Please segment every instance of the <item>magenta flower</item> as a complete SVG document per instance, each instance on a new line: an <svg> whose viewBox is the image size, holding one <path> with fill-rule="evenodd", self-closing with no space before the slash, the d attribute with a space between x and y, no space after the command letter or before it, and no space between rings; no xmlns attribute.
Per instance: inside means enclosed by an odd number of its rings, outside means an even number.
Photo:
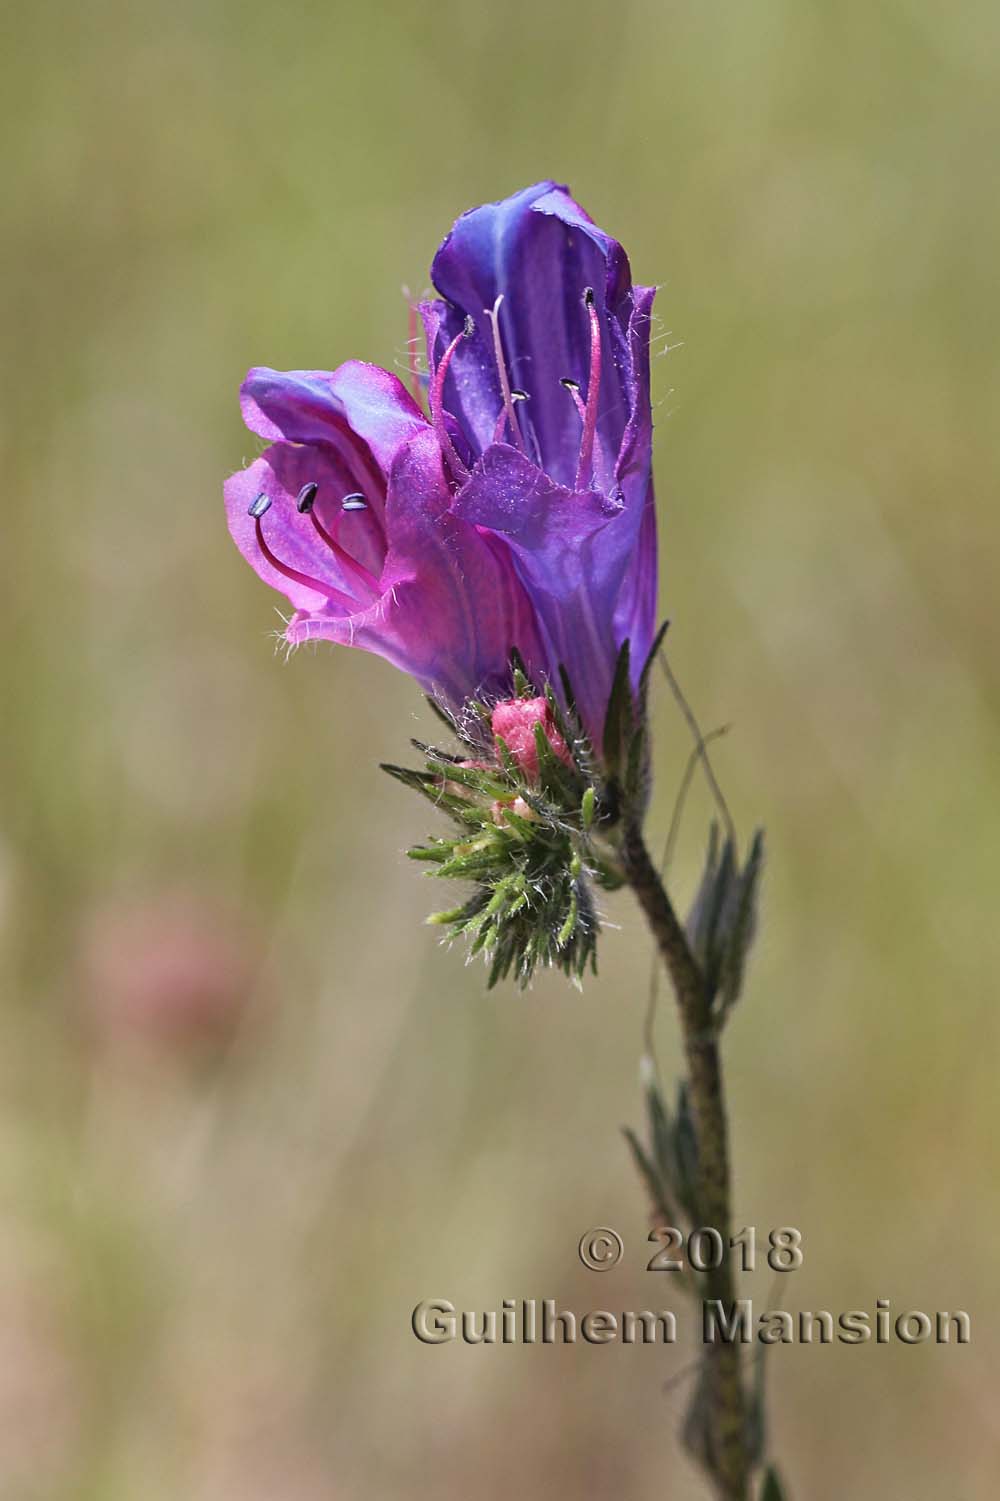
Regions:
<svg viewBox="0 0 1000 1501"><path fill-rule="evenodd" d="M271 447L225 486L230 529L244 556L295 608L285 634L291 644L322 638L373 650L402 668L453 713L473 697L493 701L511 696L511 654L516 650L538 691L567 675L583 722L598 747L619 650L630 639L634 687L653 640L656 597L656 534L651 473L649 328L653 289L633 287L624 250L596 227L562 187L545 182L461 216L435 256L431 274L442 299L421 305L429 356L428 417L393 374L355 361L331 373L251 370L241 392L244 419Z"/></svg>

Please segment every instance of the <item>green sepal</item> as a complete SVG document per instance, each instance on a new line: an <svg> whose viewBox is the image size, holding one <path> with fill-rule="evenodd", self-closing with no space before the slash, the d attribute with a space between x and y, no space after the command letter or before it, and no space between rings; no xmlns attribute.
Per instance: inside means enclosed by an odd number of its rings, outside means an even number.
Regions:
<svg viewBox="0 0 1000 1501"><path fill-rule="evenodd" d="M627 747L635 728L635 716L630 679L630 644L627 637L620 649L616 663L605 719L602 746L604 766L610 778L617 779L621 775L627 754Z"/></svg>
<svg viewBox="0 0 1000 1501"><path fill-rule="evenodd" d="M415 738L411 737L410 744L430 762L436 765L460 766L465 758L451 753Z"/></svg>
<svg viewBox="0 0 1000 1501"><path fill-rule="evenodd" d="M577 772L566 764L557 754L541 722L536 720L533 729L539 772L539 781L543 794L555 804L574 806L579 803L582 791L582 782Z"/></svg>
<svg viewBox="0 0 1000 1501"><path fill-rule="evenodd" d="M425 695L425 702L437 718L446 726L450 733L454 735L456 731L456 725L451 715L443 708L439 702L429 695Z"/></svg>
<svg viewBox="0 0 1000 1501"><path fill-rule="evenodd" d="M509 660L511 671L511 676L514 683L516 696L531 696L535 691L530 682L530 675L523 657L519 649L515 646L509 651Z"/></svg>
<svg viewBox="0 0 1000 1501"><path fill-rule="evenodd" d="M576 698L570 677L564 666L560 663L559 670L559 676L567 711L570 718L579 728L581 734L585 733Z"/></svg>
<svg viewBox="0 0 1000 1501"><path fill-rule="evenodd" d="M522 769L502 736L496 735L494 739L497 754L503 769L510 781L520 791L526 784Z"/></svg>
<svg viewBox="0 0 1000 1501"><path fill-rule="evenodd" d="M594 762L592 749L580 723L567 680L563 702L550 684L542 689L551 719L533 726L538 775L520 765L503 739L481 729L474 715L491 724L491 710L483 703L470 703L463 724L454 727L460 743L459 753L414 741L425 762L423 770L386 764L384 769L403 785L411 787L452 821L453 833L421 842L407 853L436 878L469 882L468 901L434 916L433 922L487 958L489 985L509 976L526 986L538 965L557 967L577 982L588 970L595 972L599 923L593 896L595 886L611 890L621 885L625 875L610 831L616 817L617 797ZM518 694L537 693L519 657L511 656L511 680ZM552 725L570 754L554 749ZM621 662L621 681L628 687L627 654Z"/></svg>
<svg viewBox="0 0 1000 1501"><path fill-rule="evenodd" d="M786 1501L787 1494L779 1478L777 1468L772 1464L768 1468L764 1475L759 1495L759 1501Z"/></svg>
<svg viewBox="0 0 1000 1501"><path fill-rule="evenodd" d="M649 682L653 666L669 628L670 624L669 618L661 624L654 638L651 648L641 669L636 696L639 719L645 718L648 699Z"/></svg>
<svg viewBox="0 0 1000 1501"><path fill-rule="evenodd" d="M442 844L415 846L406 851L407 857L412 860L436 863L440 864L448 859L448 846L443 843Z"/></svg>
<svg viewBox="0 0 1000 1501"><path fill-rule="evenodd" d="M429 783L433 783L435 779L429 773L423 772L389 763L381 763L379 768L404 785L423 793Z"/></svg>
<svg viewBox="0 0 1000 1501"><path fill-rule="evenodd" d="M645 721L639 718L628 743L624 787L625 802L631 807L640 806L645 800L645 790L648 779L648 736Z"/></svg>
<svg viewBox="0 0 1000 1501"><path fill-rule="evenodd" d="M450 925L458 923L463 923L469 919L470 915L467 903L457 907L429 914L425 921L429 925Z"/></svg>

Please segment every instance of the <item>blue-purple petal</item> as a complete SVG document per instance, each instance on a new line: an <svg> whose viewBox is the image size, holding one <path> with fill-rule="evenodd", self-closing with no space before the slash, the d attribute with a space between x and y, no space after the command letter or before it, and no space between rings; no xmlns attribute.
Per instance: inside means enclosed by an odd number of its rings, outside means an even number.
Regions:
<svg viewBox="0 0 1000 1501"><path fill-rule="evenodd" d="M615 610L630 561L630 525L621 504L592 490L576 492L557 484L510 445L497 445L486 450L454 503L455 512L479 527L489 529L509 547L540 622L546 654L546 677L558 686L560 667L569 674L577 705L595 744L599 744L620 641L615 636Z"/></svg>
<svg viewBox="0 0 1000 1501"><path fill-rule="evenodd" d="M461 216L437 253L431 275L445 302L423 307L434 363L470 315L476 332L458 347L444 388L445 406L461 422L475 451L482 452L492 440L503 402L488 311L503 296L498 315L510 384L527 392L530 401L519 406L518 418L529 454L559 483L573 485L580 444L580 419L563 379L574 380L586 391L590 368L590 322L583 296L592 287L601 323L604 363L597 437L606 471L613 466L630 411L621 376L628 361L627 334L631 305L631 278L622 246L598 229L562 187L546 182ZM438 318L432 328L428 314L432 306Z"/></svg>

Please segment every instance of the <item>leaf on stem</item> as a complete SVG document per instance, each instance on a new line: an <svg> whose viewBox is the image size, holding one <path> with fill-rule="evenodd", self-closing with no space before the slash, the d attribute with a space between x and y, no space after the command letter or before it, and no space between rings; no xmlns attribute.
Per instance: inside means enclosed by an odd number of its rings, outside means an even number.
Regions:
<svg viewBox="0 0 1000 1501"><path fill-rule="evenodd" d="M746 861L741 868L733 839L721 841L718 826L713 823L700 886L686 925L688 940L703 975L714 1024L720 1026L739 997L743 985L747 957L755 935L758 894L764 854L763 833L759 829L754 835Z"/></svg>

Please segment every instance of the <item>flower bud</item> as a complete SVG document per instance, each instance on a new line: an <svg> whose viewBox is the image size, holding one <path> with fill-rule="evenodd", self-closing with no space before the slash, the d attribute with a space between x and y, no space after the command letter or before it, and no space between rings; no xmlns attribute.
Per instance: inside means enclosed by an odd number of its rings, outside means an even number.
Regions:
<svg viewBox="0 0 1000 1501"><path fill-rule="evenodd" d="M491 726L494 737L501 739L520 768L530 779L536 779L539 773L538 750L535 737L535 726L539 723L555 754L567 765L571 764L570 753L563 738L555 724L550 706L544 697L510 699L497 703L492 710Z"/></svg>

